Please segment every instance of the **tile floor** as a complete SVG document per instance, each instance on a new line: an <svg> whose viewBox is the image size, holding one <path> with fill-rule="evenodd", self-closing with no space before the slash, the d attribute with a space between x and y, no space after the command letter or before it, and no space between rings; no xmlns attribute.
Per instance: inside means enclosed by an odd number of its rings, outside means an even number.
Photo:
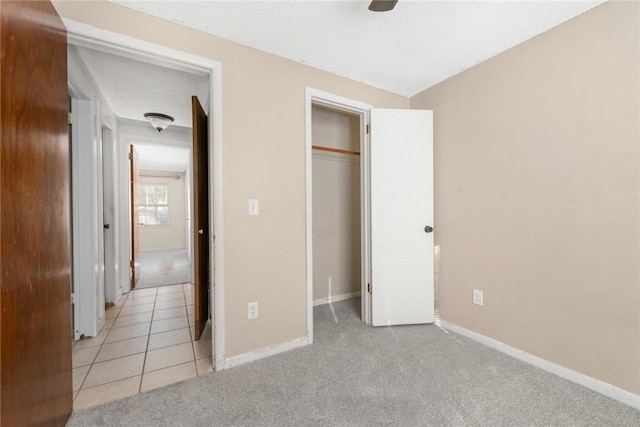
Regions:
<svg viewBox="0 0 640 427"><path fill-rule="evenodd" d="M212 347L210 322L206 327L200 340L194 342L193 284L180 284L171 286L134 290L126 295L114 306L106 308L105 325L98 336L77 341L73 347L73 373L74 411L174 383L212 371L211 355Z"/></svg>

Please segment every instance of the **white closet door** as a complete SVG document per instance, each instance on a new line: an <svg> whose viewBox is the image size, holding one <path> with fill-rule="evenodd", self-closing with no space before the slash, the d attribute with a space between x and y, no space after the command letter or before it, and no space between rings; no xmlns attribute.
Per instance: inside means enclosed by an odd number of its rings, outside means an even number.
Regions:
<svg viewBox="0 0 640 427"><path fill-rule="evenodd" d="M371 113L371 218L372 315L372 326L430 323L434 321L434 233L427 227L433 227L433 111L412 110L373 109Z"/></svg>

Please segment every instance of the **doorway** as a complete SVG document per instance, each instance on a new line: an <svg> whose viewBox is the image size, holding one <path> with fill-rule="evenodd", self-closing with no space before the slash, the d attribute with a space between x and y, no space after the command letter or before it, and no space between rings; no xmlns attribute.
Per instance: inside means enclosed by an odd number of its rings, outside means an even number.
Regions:
<svg viewBox="0 0 640 427"><path fill-rule="evenodd" d="M361 273L360 277L361 319L366 325L383 326L429 323L434 322L433 186L433 112L425 110L379 109L357 101L313 89L306 88L306 192L307 291L307 341L313 342L314 262L314 230L315 206L313 159L313 123L314 107L323 107L338 112L355 115L359 120L360 164L360 181Z"/></svg>
<svg viewBox="0 0 640 427"><path fill-rule="evenodd" d="M191 227L192 207L190 202L192 190L190 157L191 159L191 148L162 145L135 143L139 167L139 180L138 217L133 220L133 224L139 224L140 256L136 261L140 263L140 276L135 289L140 289L189 283L193 281L191 256L192 250Z"/></svg>
<svg viewBox="0 0 640 427"><path fill-rule="evenodd" d="M348 274L350 283L346 286L342 285L338 288L340 293L338 298L343 299L360 295L361 304L360 317L365 324L370 324L370 296L367 292L367 284L370 280L369 261L369 209L367 199L369 181L368 177L369 171L367 127L372 106L356 101L314 89L306 88L306 202L307 220L306 231L307 253L307 342L313 343L313 311L314 301L321 303L323 298L336 298L332 276L330 286L328 274L322 274L322 268L315 270L314 237L314 197L314 174L322 175L328 173L322 170L320 154L316 154L316 166L314 170L314 152L336 157L332 160L346 162L350 165L335 163L331 166L340 168L344 177L349 176L348 186L340 187L338 183L334 183L333 188L349 188L351 195L357 194L357 198L347 205L343 202L347 199L342 196L342 224L350 228L349 247L349 259L353 259L355 252L359 258L359 269L357 273L349 268ZM321 122L342 121L340 136L330 134L320 137L319 142L339 141L342 147L334 146L338 151L332 151L314 148L314 107L316 115L320 119L320 127L325 127ZM353 240L358 234L354 227L358 222L354 216L359 218L359 244ZM317 271L320 286L315 286L314 276ZM358 285L353 284L353 278L360 276ZM354 172L359 174L359 180L354 177ZM346 277L345 271L341 277Z"/></svg>
<svg viewBox="0 0 640 427"><path fill-rule="evenodd" d="M65 23L68 29L68 40L70 45L96 49L130 58L139 58L146 61L192 72L203 73L208 76L208 96L206 100L207 109L210 113L207 119L212 130L208 139L211 169L209 179L212 183L210 190L209 221L212 225L212 232L208 243L212 253L211 260L216 259L216 269L212 263L211 280L212 292L210 296L212 323L215 339L212 345L216 367L222 368L222 355L224 351L223 301L224 271L222 267L224 241L223 237L222 218L223 207L222 200L223 183L222 176L222 135L220 123L222 115L221 106L221 81L220 66L218 62L161 46L95 28L85 26L70 21ZM119 198L117 202L117 218L123 219L113 230L123 249L117 262L119 269L115 280L125 294L130 291L128 272L129 258L128 216L127 218L128 202ZM120 198L129 191L122 191L128 172L118 166L117 171L118 185L116 191ZM121 163L127 156L119 149L116 162ZM124 126L119 126L118 133L122 136ZM213 230L215 230L215 246L213 242Z"/></svg>
<svg viewBox="0 0 640 427"><path fill-rule="evenodd" d="M117 262L120 252L119 241L118 237L114 232L117 220L116 189L115 171L117 163L117 144L115 140L115 136L112 128L103 123L101 136L102 144L102 172L103 194L103 226L104 258L104 292L106 301L114 301L116 297L114 284L117 280Z"/></svg>
<svg viewBox="0 0 640 427"><path fill-rule="evenodd" d="M359 297L361 293L361 203L360 119L359 115L345 112L321 106L313 105L312 110L312 153L313 233L313 306Z"/></svg>

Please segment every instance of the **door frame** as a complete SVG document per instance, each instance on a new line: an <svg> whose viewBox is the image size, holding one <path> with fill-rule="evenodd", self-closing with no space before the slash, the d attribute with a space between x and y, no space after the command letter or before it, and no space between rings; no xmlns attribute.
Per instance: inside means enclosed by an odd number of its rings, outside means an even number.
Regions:
<svg viewBox="0 0 640 427"><path fill-rule="evenodd" d="M70 149L73 160L71 167L72 206L73 250L73 337L75 341L82 336L95 336L104 325L104 303L114 301L116 292L115 286L105 286L107 277L118 277L118 264L109 265L104 262L105 256L109 255L117 261L120 254L120 248L115 244L117 237L114 232L114 245L107 247L103 225L107 208L115 209L117 204L115 198L108 203L104 192L107 187L115 188L115 174L109 183L103 178L112 171L105 169L105 160L114 160L116 148L113 137L117 125L115 116L109 107L104 103L94 82L90 79L74 48L68 45L68 68L67 85L70 101L72 128ZM112 138L107 142L104 138L105 130L110 130ZM117 230L117 217L111 220ZM79 139L90 143L77 145ZM106 141L110 151L104 152Z"/></svg>
<svg viewBox="0 0 640 427"><path fill-rule="evenodd" d="M105 253L103 224L104 219L102 131L103 123L100 102L92 99L83 99L84 95L75 88L70 89L72 109L71 177L72 225L72 271L74 312L73 337L76 340L83 336L97 336L105 323L105 275L104 257Z"/></svg>
<svg viewBox="0 0 640 427"><path fill-rule="evenodd" d="M223 161L222 116L222 67L220 62L132 37L98 28L72 20L63 18L68 34L68 44L77 45L148 62L171 67L181 70L208 74L210 79L209 105L209 128L213 131L209 132L209 162L211 166L209 171L210 191L209 221L213 228L209 243L210 247L211 265L213 269L212 282L213 291L210 295L210 305L212 313L212 328L214 336L212 341L213 367L216 371L224 368L224 258L223 211ZM126 282L120 284L125 288ZM123 273L119 279L122 282Z"/></svg>
<svg viewBox="0 0 640 427"><path fill-rule="evenodd" d="M367 290L371 275L370 250L371 246L370 213L370 168L369 135L366 128L370 123L370 112L373 106L362 102L312 88L306 86L305 91L305 176L306 230L305 234L306 244L306 278L307 306L307 344L313 343L313 247L312 227L313 210L312 201L313 197L312 162L312 106L321 106L334 110L358 115L360 119L360 134L361 218L361 319L366 325L371 325L371 295Z"/></svg>
<svg viewBox="0 0 640 427"><path fill-rule="evenodd" d="M117 163L117 141L115 140L116 130L110 121L103 117L102 124L102 131L101 135L102 139L103 197L103 218L104 224L109 224L109 229L103 229L105 256L104 283L105 301L109 302L117 300L115 285L109 287L107 283L117 283L117 277L118 271L116 267L120 254L119 240L114 230L117 230L117 203L116 199L117 187L116 175Z"/></svg>

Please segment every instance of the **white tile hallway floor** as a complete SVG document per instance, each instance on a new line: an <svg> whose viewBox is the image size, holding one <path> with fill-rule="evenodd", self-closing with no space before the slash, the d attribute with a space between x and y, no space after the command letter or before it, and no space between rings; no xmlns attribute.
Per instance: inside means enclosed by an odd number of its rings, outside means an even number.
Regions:
<svg viewBox="0 0 640 427"><path fill-rule="evenodd" d="M212 371L211 354L212 345L210 322L206 327L200 340L194 342L193 284L180 284L170 286L134 290L124 296L117 304L106 309L105 325L98 336L77 341L73 347L73 375L74 411L174 383Z"/></svg>

